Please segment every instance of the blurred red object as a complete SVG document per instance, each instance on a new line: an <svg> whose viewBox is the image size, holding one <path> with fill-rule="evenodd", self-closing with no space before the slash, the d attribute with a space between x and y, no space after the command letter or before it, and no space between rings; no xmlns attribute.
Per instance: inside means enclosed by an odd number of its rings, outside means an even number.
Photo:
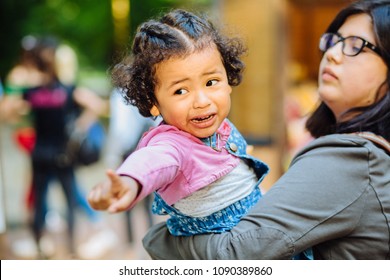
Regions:
<svg viewBox="0 0 390 280"><path fill-rule="evenodd" d="M25 151L29 154L31 154L33 149L35 145L36 138L36 134L34 128L30 127L25 127L17 129L14 133L14 138L19 148L20 148ZM33 208L34 203L35 199L35 193L34 195L33 185L31 184L27 190L25 200L26 206L28 210L32 210Z"/></svg>
<svg viewBox="0 0 390 280"><path fill-rule="evenodd" d="M36 136L34 128L30 127L22 127L24 128L20 128L15 131L14 135L16 142L20 148L30 154L32 151L34 147L36 139Z"/></svg>

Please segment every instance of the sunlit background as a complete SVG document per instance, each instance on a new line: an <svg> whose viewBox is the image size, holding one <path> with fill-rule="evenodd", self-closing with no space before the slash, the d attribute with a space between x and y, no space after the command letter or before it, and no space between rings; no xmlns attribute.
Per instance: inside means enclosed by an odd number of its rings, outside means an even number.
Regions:
<svg viewBox="0 0 390 280"><path fill-rule="evenodd" d="M112 89L108 71L129 49L133 34L140 23L173 8L182 8L207 14L218 27L225 31L241 37L248 47L248 53L244 59L246 66L243 83L233 90L231 119L253 147L252 153L269 164L272 170L264 182L263 189L267 190L284 171L294 153L311 138L303 130L304 117L316 104L315 90L318 65L321 57L317 47L318 39L338 10L349 2L348 0L15 0L1 0L0 5L0 78L3 84L10 69L17 63L22 38L27 35L54 35L73 48L78 58L77 84L89 87L104 99L108 99ZM25 206L25 193L30 177L28 156L15 144L12 134L21 126L17 124L0 123L0 226L1 232L0 255L2 259L32 259L37 258L30 242L31 237L28 228L29 214ZM113 232L99 241L104 250L92 250L85 258L98 259L148 259L147 254L142 250L141 239L147 229L144 210L136 207L133 214L134 242L126 240L123 217L106 215L104 227ZM67 259L66 249L59 246L64 231L62 194L52 187L50 206L55 212L48 220L48 225L52 254L53 259ZM86 192L105 175L104 155L101 161L91 166L81 168L77 171L83 187ZM87 227L80 230L80 246L96 237L96 232ZM102 117L103 123L109 123L110 114ZM78 217L78 223L85 223L82 217ZM0 86L0 99L3 93Z"/></svg>

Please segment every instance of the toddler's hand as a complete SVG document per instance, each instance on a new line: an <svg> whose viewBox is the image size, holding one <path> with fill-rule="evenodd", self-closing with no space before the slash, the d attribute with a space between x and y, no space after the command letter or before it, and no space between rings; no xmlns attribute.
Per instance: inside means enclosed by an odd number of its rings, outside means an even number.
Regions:
<svg viewBox="0 0 390 280"><path fill-rule="evenodd" d="M88 201L92 207L97 210L107 210L112 213L114 213L127 210L132 201L136 198L139 188L139 184L133 179L129 177L122 177L118 175L112 170L107 171L108 180L98 184L92 190L88 196Z"/></svg>

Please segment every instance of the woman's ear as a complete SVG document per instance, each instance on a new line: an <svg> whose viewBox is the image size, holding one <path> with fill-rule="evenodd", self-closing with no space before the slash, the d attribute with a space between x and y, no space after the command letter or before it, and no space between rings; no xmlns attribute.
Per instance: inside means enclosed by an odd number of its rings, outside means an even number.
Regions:
<svg viewBox="0 0 390 280"><path fill-rule="evenodd" d="M154 117L156 117L160 115L159 108L158 110L157 106L154 105L150 110L151 115Z"/></svg>

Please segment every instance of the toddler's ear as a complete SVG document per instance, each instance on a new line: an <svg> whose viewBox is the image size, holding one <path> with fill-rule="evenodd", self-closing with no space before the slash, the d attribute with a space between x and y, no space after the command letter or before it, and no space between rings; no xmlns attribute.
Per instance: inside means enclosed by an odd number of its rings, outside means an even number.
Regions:
<svg viewBox="0 0 390 280"><path fill-rule="evenodd" d="M159 109L154 105L150 110L151 115L154 117L156 117L160 115Z"/></svg>

